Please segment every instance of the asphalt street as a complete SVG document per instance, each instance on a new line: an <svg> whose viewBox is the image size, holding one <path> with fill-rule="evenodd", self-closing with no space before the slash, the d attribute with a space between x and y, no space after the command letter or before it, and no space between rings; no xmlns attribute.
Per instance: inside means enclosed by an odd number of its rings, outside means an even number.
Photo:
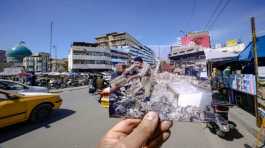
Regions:
<svg viewBox="0 0 265 148"><path fill-rule="evenodd" d="M3 148L93 148L108 129L114 125L120 119L110 119L108 116L108 110L101 108L97 101L97 97L89 94L87 89L80 89L71 91L67 90L60 94L64 101L61 109L54 112L51 119L45 123L39 124L24 123L0 129L0 147ZM172 134L169 140L165 143L163 147L168 148L192 148L196 147L205 148L247 148L255 144L255 138L237 123L237 130L234 130L231 135L224 139L220 138L212 133L201 123L194 123L174 122L174 125L172 129Z"/></svg>

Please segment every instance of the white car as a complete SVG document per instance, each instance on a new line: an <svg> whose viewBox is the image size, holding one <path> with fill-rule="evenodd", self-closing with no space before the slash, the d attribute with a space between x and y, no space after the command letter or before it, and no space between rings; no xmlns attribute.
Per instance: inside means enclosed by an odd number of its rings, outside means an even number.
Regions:
<svg viewBox="0 0 265 148"><path fill-rule="evenodd" d="M48 92L48 88L36 86L30 86L20 83L8 80L6 80L0 79L0 89L16 92Z"/></svg>

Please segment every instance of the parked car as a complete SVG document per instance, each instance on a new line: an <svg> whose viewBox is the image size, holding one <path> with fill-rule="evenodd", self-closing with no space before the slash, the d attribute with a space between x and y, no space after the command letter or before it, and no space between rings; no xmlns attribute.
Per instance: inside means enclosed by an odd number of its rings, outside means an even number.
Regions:
<svg viewBox="0 0 265 148"><path fill-rule="evenodd" d="M20 83L8 80L6 80L0 79L0 89L16 92L48 92L48 88L44 87L36 86L30 86Z"/></svg>
<svg viewBox="0 0 265 148"><path fill-rule="evenodd" d="M0 128L14 124L26 121L37 122L43 121L49 117L54 109L58 109L61 105L62 104L62 100L58 94L46 93L34 93L28 92L14 93L9 91L1 90L0 88Z"/></svg>

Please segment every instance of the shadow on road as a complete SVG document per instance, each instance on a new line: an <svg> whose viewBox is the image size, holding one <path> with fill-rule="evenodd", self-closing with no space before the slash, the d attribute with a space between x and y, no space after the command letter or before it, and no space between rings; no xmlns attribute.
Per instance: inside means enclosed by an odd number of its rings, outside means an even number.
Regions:
<svg viewBox="0 0 265 148"><path fill-rule="evenodd" d="M230 125L231 123L234 127L229 133L225 133L227 134L223 137L219 137L221 138L228 141L232 141L236 139L239 139L244 137L237 129L236 127L238 126L232 121L228 121ZM214 134L216 134L216 130L212 128L209 128L210 132Z"/></svg>
<svg viewBox="0 0 265 148"><path fill-rule="evenodd" d="M232 129L229 134L228 132L227 135L224 137L222 138L229 141L233 141L235 139L239 139L244 137L236 128L234 129Z"/></svg>
<svg viewBox="0 0 265 148"><path fill-rule="evenodd" d="M232 121L228 121L228 123L233 125L233 127L235 128L231 129L230 133L227 133L227 134L223 139L230 141L233 141L235 139L239 139L245 137L238 131L237 127L236 123L235 123Z"/></svg>
<svg viewBox="0 0 265 148"><path fill-rule="evenodd" d="M0 129L0 143L2 143L9 140L17 137L30 132L37 129L42 127L49 128L50 126L49 124L56 122L71 115L75 113L75 111L67 109L58 109L54 111L52 115L48 120L41 123L28 123L30 122L21 123L14 125L13 125Z"/></svg>
<svg viewBox="0 0 265 148"><path fill-rule="evenodd" d="M244 144L244 148L254 148L248 144Z"/></svg>

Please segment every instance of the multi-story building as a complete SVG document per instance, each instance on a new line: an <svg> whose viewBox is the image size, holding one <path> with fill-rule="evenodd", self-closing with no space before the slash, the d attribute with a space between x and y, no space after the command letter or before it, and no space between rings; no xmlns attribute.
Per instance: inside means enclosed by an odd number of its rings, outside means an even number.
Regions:
<svg viewBox="0 0 265 148"><path fill-rule="evenodd" d="M67 72L68 70L68 59L66 58L62 59L51 59L50 63L51 71L52 72Z"/></svg>
<svg viewBox="0 0 265 148"><path fill-rule="evenodd" d="M111 59L111 50L112 49L108 48L99 47L97 43L76 42L75 42L73 42L70 51L68 58L68 70L71 72L88 72L103 71L107 71L111 70L112 66Z"/></svg>
<svg viewBox="0 0 265 148"><path fill-rule="evenodd" d="M195 75L201 71L205 71L206 67L206 58L204 50L211 47L210 44L210 37L208 32L198 32L194 33L189 33L183 37L181 39L181 45L179 46L172 46L170 47L171 51L170 50L169 58L171 62L171 64L173 64L178 68L179 68L187 74L190 75Z"/></svg>
<svg viewBox="0 0 265 148"><path fill-rule="evenodd" d="M32 55L33 56L24 57L23 60L23 65L26 71L31 72L48 72L49 70L49 62L50 58L49 53L41 52L37 53Z"/></svg>
<svg viewBox="0 0 265 148"><path fill-rule="evenodd" d="M115 48L111 48L111 61L114 68L115 64L119 63L128 64L131 59L130 60L129 51L128 49Z"/></svg>
<svg viewBox="0 0 265 148"><path fill-rule="evenodd" d="M6 61L6 51L4 50L0 50L0 63L5 63Z"/></svg>
<svg viewBox="0 0 265 148"><path fill-rule="evenodd" d="M6 60L6 51L4 50L0 50L0 71L1 73L6 66L7 65Z"/></svg>
<svg viewBox="0 0 265 148"><path fill-rule="evenodd" d="M153 64L155 60L154 52L149 48L138 41L132 36L129 33L125 32L117 33L119 32L113 32L100 36L96 37L96 41L100 47L107 48L114 48L129 49L129 55L133 58L137 56L138 56L142 57L144 61L148 63Z"/></svg>
<svg viewBox="0 0 265 148"><path fill-rule="evenodd" d="M171 46L171 53L169 54L169 58L171 62L172 65L173 63L176 67L187 68L185 67L198 66L206 66L206 59L204 51L204 48L195 44L191 44L187 46Z"/></svg>

